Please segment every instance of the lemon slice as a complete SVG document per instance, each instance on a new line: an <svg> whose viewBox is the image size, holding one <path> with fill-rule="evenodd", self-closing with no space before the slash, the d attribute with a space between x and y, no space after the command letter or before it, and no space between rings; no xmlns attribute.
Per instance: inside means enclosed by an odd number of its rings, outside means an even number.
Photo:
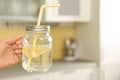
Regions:
<svg viewBox="0 0 120 80"><path fill-rule="evenodd" d="M23 53L26 57L30 57L35 58L40 56L41 55L50 51L50 48L48 47L34 47L36 48L28 47L23 47Z"/></svg>

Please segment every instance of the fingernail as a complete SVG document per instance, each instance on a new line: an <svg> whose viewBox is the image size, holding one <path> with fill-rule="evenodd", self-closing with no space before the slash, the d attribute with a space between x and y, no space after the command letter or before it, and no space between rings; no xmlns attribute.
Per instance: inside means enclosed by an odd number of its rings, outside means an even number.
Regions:
<svg viewBox="0 0 120 80"><path fill-rule="evenodd" d="M22 53L22 51L20 50L15 50L15 53L20 54L18 53Z"/></svg>

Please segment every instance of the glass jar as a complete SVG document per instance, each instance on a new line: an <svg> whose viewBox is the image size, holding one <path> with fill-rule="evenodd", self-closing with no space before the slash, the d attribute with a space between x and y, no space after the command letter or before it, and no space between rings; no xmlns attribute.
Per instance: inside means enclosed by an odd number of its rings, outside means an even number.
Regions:
<svg viewBox="0 0 120 80"><path fill-rule="evenodd" d="M50 31L50 26L42 25L38 26L28 26L26 27L26 31L23 41L23 45L22 52L23 50L22 60L22 64L23 68L29 72L35 71L39 71L43 72L48 71L52 64L52 52L51 54L52 48L52 38L49 33Z"/></svg>

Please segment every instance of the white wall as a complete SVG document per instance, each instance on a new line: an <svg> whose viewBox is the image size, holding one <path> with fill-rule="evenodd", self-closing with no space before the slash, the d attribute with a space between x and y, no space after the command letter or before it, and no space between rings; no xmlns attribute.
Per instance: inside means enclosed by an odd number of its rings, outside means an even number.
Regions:
<svg viewBox="0 0 120 80"><path fill-rule="evenodd" d="M120 15L119 6L120 8L119 0L109 0L109 4L108 1L102 0L101 11L101 19L100 34L100 39L101 55L100 66L101 76L101 80L120 80Z"/></svg>
<svg viewBox="0 0 120 80"><path fill-rule="evenodd" d="M80 23L76 29L77 41L79 45L78 46L79 51L80 55L79 55L81 59L94 61L99 62L99 52L100 54L99 48L100 50L99 45L99 0L90 0L92 1L91 4L92 5L91 12L91 21L88 23Z"/></svg>
<svg viewBox="0 0 120 80"><path fill-rule="evenodd" d="M103 62L107 64L114 63L120 63L120 11L118 10L120 6L119 1L117 3L117 0L115 1L110 0L109 3L106 1L107 2L103 1L101 9L101 18L102 16L101 20L100 33L100 44L102 52L101 54L102 58L101 56L102 62Z"/></svg>

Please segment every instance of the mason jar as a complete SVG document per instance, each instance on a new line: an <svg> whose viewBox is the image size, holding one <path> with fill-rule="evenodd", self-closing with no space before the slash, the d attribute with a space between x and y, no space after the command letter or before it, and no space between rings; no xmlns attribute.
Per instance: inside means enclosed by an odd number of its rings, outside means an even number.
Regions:
<svg viewBox="0 0 120 80"><path fill-rule="evenodd" d="M39 71L43 72L48 71L52 64L52 52L51 54L52 48L52 36L51 38L49 31L50 33L50 26L44 25L37 26L33 25L32 26L28 26L26 27L26 31L23 41L23 45L22 49L23 53L22 58L22 64L23 68L29 72L35 71Z"/></svg>

